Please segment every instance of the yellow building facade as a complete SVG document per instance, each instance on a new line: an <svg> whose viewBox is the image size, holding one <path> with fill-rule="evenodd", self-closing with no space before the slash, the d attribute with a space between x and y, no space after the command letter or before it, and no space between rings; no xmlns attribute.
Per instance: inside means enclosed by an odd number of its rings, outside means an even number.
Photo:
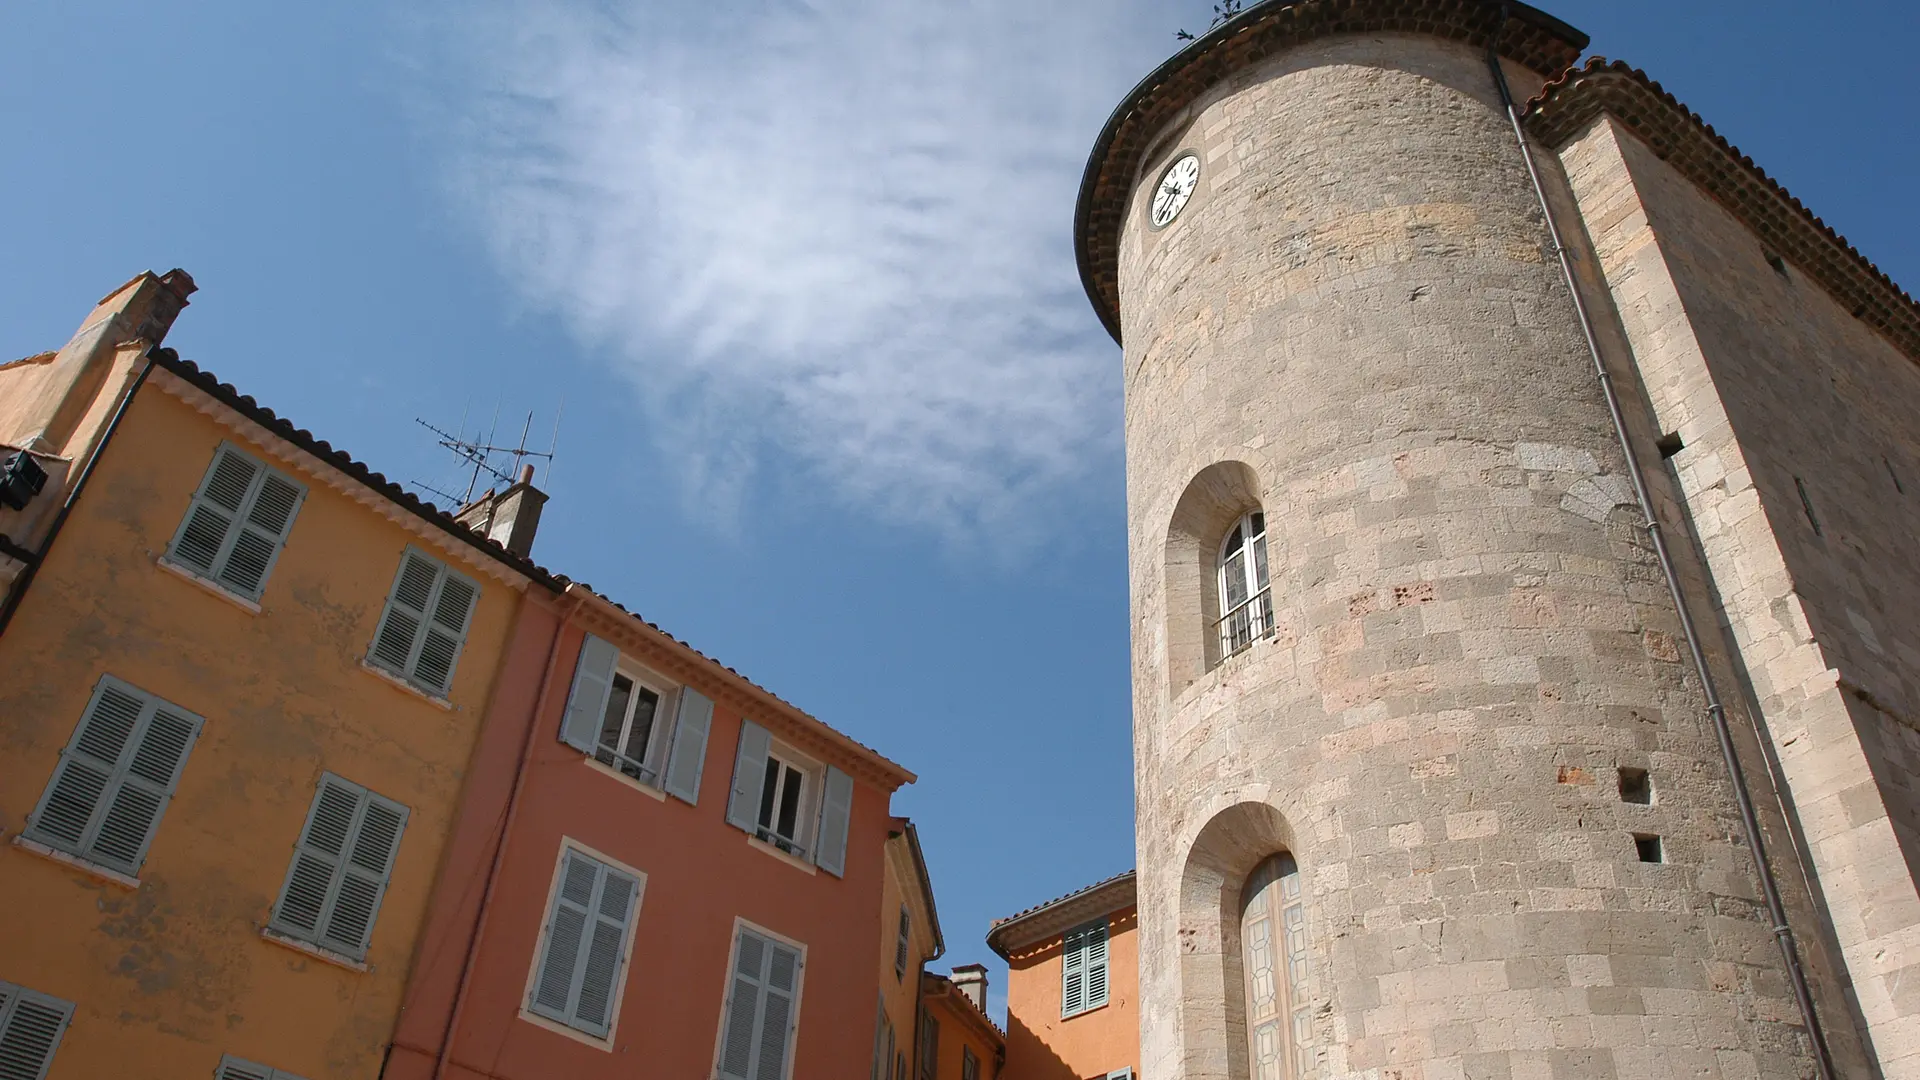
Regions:
<svg viewBox="0 0 1920 1080"><path fill-rule="evenodd" d="M370 1078L378 1076L499 660L523 594L541 571L466 530L156 344L193 286L177 275L142 275L102 302L66 349L0 366L0 456L47 477L22 509L0 509L0 587L11 588L0 636L0 911L0 1034L45 1049L48 1080L100 1077Z"/></svg>
<svg viewBox="0 0 1920 1080"><path fill-rule="evenodd" d="M925 862L914 825L904 818L896 818L886 845L886 869L882 893L879 993L871 1080L911 1080L914 1058L914 1040L921 1016L921 975L926 963L944 954L945 946Z"/></svg>

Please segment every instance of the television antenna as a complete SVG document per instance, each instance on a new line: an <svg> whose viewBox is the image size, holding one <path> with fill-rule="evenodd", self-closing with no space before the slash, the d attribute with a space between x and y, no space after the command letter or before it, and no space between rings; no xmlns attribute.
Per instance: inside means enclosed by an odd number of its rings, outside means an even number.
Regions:
<svg viewBox="0 0 1920 1080"><path fill-rule="evenodd" d="M534 415L529 411L516 446L499 445L494 442L498 428L499 410L497 405L493 423L484 439L477 435L470 439L464 434L466 419L464 411L458 435L416 416L416 423L434 433L438 444L460 459L460 467L467 481L464 494L458 495L418 480L412 481L412 485L452 503L455 512L471 504L484 476L488 478L489 489L494 483L512 485L527 458L542 459L548 463L550 473L557 446L557 434L564 407L564 402L556 413L549 449L543 452L527 447ZM500 456L510 458L509 462L500 462Z"/></svg>

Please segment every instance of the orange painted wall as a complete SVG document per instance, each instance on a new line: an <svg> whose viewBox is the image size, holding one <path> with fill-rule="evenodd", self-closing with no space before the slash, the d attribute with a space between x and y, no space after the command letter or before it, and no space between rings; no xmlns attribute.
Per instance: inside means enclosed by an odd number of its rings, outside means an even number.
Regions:
<svg viewBox="0 0 1920 1080"><path fill-rule="evenodd" d="M932 925L905 832L888 839L878 933L880 954L878 975L880 994L895 1032L895 1053L881 1076L888 1077L898 1070L900 1053L911 1055L911 1046L919 1005L921 976L925 963L933 957L936 947ZM897 974L895 965L899 912L904 903L910 911L909 944L905 972Z"/></svg>
<svg viewBox="0 0 1920 1080"><path fill-rule="evenodd" d="M1066 1019L1061 1019L1062 939L1058 934L1049 940L1015 952L1009 966L1006 1080L1082 1080L1130 1067L1139 1071L1138 959L1137 910L1131 905L1109 915L1109 1000L1106 1006Z"/></svg>
<svg viewBox="0 0 1920 1080"><path fill-rule="evenodd" d="M979 1064L978 1080L993 1080L998 1074L1002 1050L1000 1037L986 1026L987 1020L960 993L949 986L943 991L927 995L925 1006L928 1015L939 1024L935 1080L963 1080L964 1054L970 1050Z"/></svg>
<svg viewBox="0 0 1920 1080"><path fill-rule="evenodd" d="M78 1009L51 1068L50 1080L85 1080L107 1076L210 1077L226 1051L310 1078L371 1079L379 1070L493 680L521 596L514 587L462 565L483 589L446 708L360 669L405 546L431 544L299 467L274 463L308 485L308 495L255 614L157 566L219 444L225 438L265 458L261 447L165 392L158 372L139 394L0 647L0 870L0 978L74 1002ZM101 675L109 673L205 718L135 888L107 883L15 845ZM327 769L409 806L411 813L374 930L366 971L348 970L262 939L321 773Z"/></svg>
<svg viewBox="0 0 1920 1080"><path fill-rule="evenodd" d="M559 639L546 705L540 712L523 794L452 1055L455 1078L707 1077L712 1074L736 916L807 945L792 1078L868 1075L877 996L878 937L889 793L856 777L845 879L806 871L751 844L724 816L742 715L717 686L690 681L717 702L696 806L651 796L587 764L586 757L558 740L559 725L585 631L545 605L528 604L516 634L475 771L476 784L434 905L434 918L386 1076L394 1080L430 1077L465 954L501 813L557 627ZM647 874L612 1050L598 1048L520 1018L563 835ZM687 676L613 638L627 652L672 678Z"/></svg>

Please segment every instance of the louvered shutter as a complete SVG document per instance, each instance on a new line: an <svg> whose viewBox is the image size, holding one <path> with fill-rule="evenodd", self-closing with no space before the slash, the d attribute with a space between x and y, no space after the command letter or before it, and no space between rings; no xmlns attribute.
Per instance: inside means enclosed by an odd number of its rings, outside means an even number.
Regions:
<svg viewBox="0 0 1920 1080"><path fill-rule="evenodd" d="M727 1080L754 1080L751 1071L756 1041L755 1028L759 1013L766 944L758 935L742 930L737 940L735 961L726 1011L726 1020L720 1053L719 1074Z"/></svg>
<svg viewBox="0 0 1920 1080"><path fill-rule="evenodd" d="M74 1011L74 1004L10 984L0 983L0 1080L41 1080L45 1077Z"/></svg>
<svg viewBox="0 0 1920 1080"><path fill-rule="evenodd" d="M368 656L368 661L433 693L444 695L448 691L479 592L477 585L426 555L409 548L404 554Z"/></svg>
<svg viewBox="0 0 1920 1080"><path fill-rule="evenodd" d="M413 671L415 682L443 694L449 690L459 655L462 649L479 591L472 581L442 568L441 579Z"/></svg>
<svg viewBox="0 0 1920 1080"><path fill-rule="evenodd" d="M879 1000L874 1038L873 1057L870 1070L870 1080L885 1080L884 1070L889 1059L886 1047L886 1032L887 1018L885 1010L885 999L883 994Z"/></svg>
<svg viewBox="0 0 1920 1080"><path fill-rule="evenodd" d="M1086 1009L1086 953L1084 931L1074 930L1067 934L1063 943L1062 984L1062 1018L1070 1017Z"/></svg>
<svg viewBox="0 0 1920 1080"><path fill-rule="evenodd" d="M170 557L202 574L211 577L228 549L229 537L263 467L245 455L222 444L216 454L169 549Z"/></svg>
<svg viewBox="0 0 1920 1080"><path fill-rule="evenodd" d="M727 1080L785 1080L801 988L802 964L798 950L743 928L739 933L720 1053L719 1075Z"/></svg>
<svg viewBox="0 0 1920 1080"><path fill-rule="evenodd" d="M582 645L562 724L561 741L585 753L593 754L603 722L619 652L611 643L588 633Z"/></svg>
<svg viewBox="0 0 1920 1080"><path fill-rule="evenodd" d="M906 970L909 957L911 918L910 909L903 903L900 913L896 944L895 967L897 976L903 976Z"/></svg>
<svg viewBox="0 0 1920 1080"><path fill-rule="evenodd" d="M1104 921L1087 929L1086 961L1085 968L1086 997L1085 1008L1089 1010L1103 1006L1108 1002L1108 930Z"/></svg>
<svg viewBox="0 0 1920 1080"><path fill-rule="evenodd" d="M763 988L762 1014L759 1025L758 1053L753 1080L785 1080L787 1060L799 992L800 956L796 950L777 942L769 942L768 973Z"/></svg>
<svg viewBox="0 0 1920 1080"><path fill-rule="evenodd" d="M816 849L816 862L819 867L836 876L844 876L853 789L851 777L834 767L827 766Z"/></svg>
<svg viewBox="0 0 1920 1080"><path fill-rule="evenodd" d="M305 493L304 487L225 444L217 452L170 547L168 557L246 597L257 599L285 542Z"/></svg>
<svg viewBox="0 0 1920 1080"><path fill-rule="evenodd" d="M224 1055L216 1075L216 1080L304 1080L294 1074L241 1059L230 1055Z"/></svg>
<svg viewBox="0 0 1920 1080"><path fill-rule="evenodd" d="M26 830L27 837L129 875L138 873L201 726L200 719L108 675L102 678Z"/></svg>
<svg viewBox="0 0 1920 1080"><path fill-rule="evenodd" d="M727 813L728 823L751 833L755 833L765 769L771 741L770 735L763 727L743 719Z"/></svg>
<svg viewBox="0 0 1920 1080"><path fill-rule="evenodd" d="M407 808L332 774L323 774L271 923L279 931L359 960L364 958L409 812Z"/></svg>
<svg viewBox="0 0 1920 1080"><path fill-rule="evenodd" d="M713 701L689 686L681 690L677 718L665 774L665 789L667 793L690 804L697 802L714 707Z"/></svg>
<svg viewBox="0 0 1920 1080"><path fill-rule="evenodd" d="M936 1080L937 1075L938 1053L939 1025L936 1019L930 1015L923 1014L920 1019L919 1048L921 1080Z"/></svg>
<svg viewBox="0 0 1920 1080"><path fill-rule="evenodd" d="M627 946L638 909L639 883L635 878L576 851L568 850L563 859L547 926L530 1008L534 1012L604 1039L611 1032Z"/></svg>

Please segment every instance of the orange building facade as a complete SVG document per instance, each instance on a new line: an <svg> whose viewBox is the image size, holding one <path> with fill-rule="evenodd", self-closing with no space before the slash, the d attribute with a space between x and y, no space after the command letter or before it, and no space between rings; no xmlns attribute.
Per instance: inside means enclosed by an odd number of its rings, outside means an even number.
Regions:
<svg viewBox="0 0 1920 1080"><path fill-rule="evenodd" d="M994 923L986 942L1009 963L1005 1080L1135 1080L1139 1074L1138 943L1134 874L1130 871Z"/></svg>
<svg viewBox="0 0 1920 1080"><path fill-rule="evenodd" d="M394 1080L658 1076L745 1079L859 1075L869 1071L884 912L891 793L912 774L577 583L556 597L529 600L514 631L469 792L385 1076Z"/></svg>
<svg viewBox="0 0 1920 1080"><path fill-rule="evenodd" d="M921 986L926 964L944 954L946 948L926 863L914 825L905 818L895 818L887 842L880 919L878 997L870 1080L911 1080L914 1074L914 1040L921 1013Z"/></svg>
<svg viewBox="0 0 1920 1080"><path fill-rule="evenodd" d="M193 286L178 270L162 279L145 273L103 300L64 349L0 366L0 460L6 461L0 535L0 911L0 1073L58 1080L112 1076L374 1078L381 1067L498 668L537 568L466 530L158 345Z"/></svg>
<svg viewBox="0 0 1920 1080"><path fill-rule="evenodd" d="M950 977L927 971L921 978L921 1014L918 1049L919 1077L923 1080L996 1080L1003 1072L1006 1048L1005 1036L986 1013L986 970L981 964L956 967Z"/></svg>

